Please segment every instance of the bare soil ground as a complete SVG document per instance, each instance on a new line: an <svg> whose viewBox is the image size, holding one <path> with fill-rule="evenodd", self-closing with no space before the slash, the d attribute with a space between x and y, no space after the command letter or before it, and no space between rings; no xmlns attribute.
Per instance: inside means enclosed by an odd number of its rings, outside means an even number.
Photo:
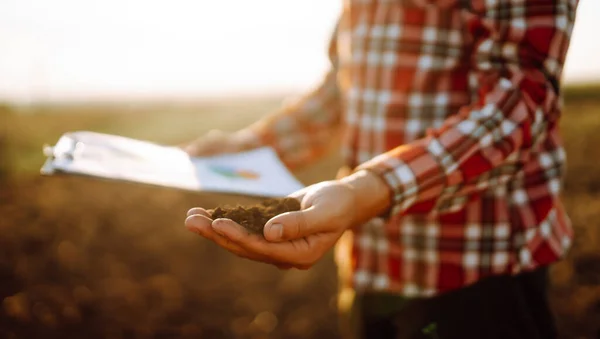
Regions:
<svg viewBox="0 0 600 339"><path fill-rule="evenodd" d="M119 184L81 178L42 178L36 173L43 161L40 150L42 143L53 143L63 132L81 129L113 133L167 143L177 143L205 132L208 127L235 129L274 109L278 101L266 100L174 106L42 107L17 112L6 107L0 109L0 338L336 338L335 305L336 273L330 256L308 271L286 271L236 258L188 232L183 226L185 212L192 206L211 208L224 204L252 204L253 200L224 195L196 194L132 184ZM565 201L576 229L577 238L569 257L552 268L552 302L563 338L597 338L600 334L600 163L597 151L600 140L600 92L587 90L592 94L568 96L563 123L563 133L568 147L569 167L565 188ZM333 177L339 161L334 157L298 173L300 180L309 183Z"/></svg>

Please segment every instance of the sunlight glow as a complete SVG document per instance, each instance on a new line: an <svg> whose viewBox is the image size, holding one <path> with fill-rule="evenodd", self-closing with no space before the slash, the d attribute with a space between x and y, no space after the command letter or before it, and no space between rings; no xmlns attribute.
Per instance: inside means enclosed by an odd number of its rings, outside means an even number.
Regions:
<svg viewBox="0 0 600 339"><path fill-rule="evenodd" d="M100 2L85 0L2 0L0 4L0 100L31 102L39 100L66 100L92 98L190 98L224 94L252 94L299 91L313 85L327 68L326 48L330 33L340 9L340 0L176 0L107 0ZM592 42L600 24L596 17L600 12L600 1L581 0L578 20L564 78L569 82L600 79L600 45Z"/></svg>

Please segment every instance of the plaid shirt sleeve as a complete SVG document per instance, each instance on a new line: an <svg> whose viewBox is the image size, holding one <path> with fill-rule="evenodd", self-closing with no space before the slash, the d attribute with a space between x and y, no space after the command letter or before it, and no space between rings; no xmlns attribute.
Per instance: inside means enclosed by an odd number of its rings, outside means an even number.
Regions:
<svg viewBox="0 0 600 339"><path fill-rule="evenodd" d="M339 131L342 111L339 89L337 83L337 55L335 39L336 33L335 31L329 45L329 56L331 63L331 68L322 81L316 88L300 99L285 106L280 110L262 119L250 128L258 137L260 144L272 146L277 152L284 163L290 168L294 168L308 164L326 153L333 139L331 135L336 135Z"/></svg>
<svg viewBox="0 0 600 339"><path fill-rule="evenodd" d="M457 114L448 118L440 128L429 130L425 137L386 152L363 164L357 168L370 170L381 176L390 188L392 207L389 212L393 215L401 213L424 213L434 210L453 210L463 205L468 196L494 185L505 183L510 180L547 139L545 134L557 123L559 108L557 81L564 62L574 21L574 12L549 3L547 7L534 0L504 11L501 6L491 6L472 13L467 26L473 41L472 63L480 84L478 101L461 109ZM555 161L549 157L544 167L551 169ZM540 177L548 175L540 170Z"/></svg>

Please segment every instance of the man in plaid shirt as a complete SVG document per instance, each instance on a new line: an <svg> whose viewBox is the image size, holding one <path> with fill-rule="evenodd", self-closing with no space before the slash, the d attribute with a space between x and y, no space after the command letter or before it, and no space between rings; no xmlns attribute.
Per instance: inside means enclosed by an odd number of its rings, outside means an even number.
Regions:
<svg viewBox="0 0 600 339"><path fill-rule="evenodd" d="M185 226L238 255L284 267L309 268L339 240L336 253L342 281L341 304L350 302L359 313L352 325L362 328L358 334L364 338L385 337L414 338L435 326L440 337L521 338L544 338L556 336L546 297L547 266L563 257L571 244L572 230L559 197L565 159L558 123L561 112L560 79L575 18L578 0L347 0L330 46L331 69L320 86L299 101L235 134L213 133L189 145L188 151L196 155L244 150L265 145L273 146L286 164L292 168L310 163L326 153L335 133L343 133L343 156L352 173L342 178L313 185L293 195L302 201L302 211L278 215L265 225L264 238L247 234L240 226L227 219L210 220L210 214L198 207L190 210Z"/></svg>

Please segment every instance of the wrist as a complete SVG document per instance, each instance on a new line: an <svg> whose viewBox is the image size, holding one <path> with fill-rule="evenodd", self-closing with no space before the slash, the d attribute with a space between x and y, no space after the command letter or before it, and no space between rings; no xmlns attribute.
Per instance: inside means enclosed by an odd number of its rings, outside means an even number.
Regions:
<svg viewBox="0 0 600 339"><path fill-rule="evenodd" d="M354 195L354 199L356 203L355 220L353 220L353 225L364 223L371 219L381 215L388 210L391 204L391 198L390 189L383 179L376 174L368 170L363 169L339 180L353 188Z"/></svg>

